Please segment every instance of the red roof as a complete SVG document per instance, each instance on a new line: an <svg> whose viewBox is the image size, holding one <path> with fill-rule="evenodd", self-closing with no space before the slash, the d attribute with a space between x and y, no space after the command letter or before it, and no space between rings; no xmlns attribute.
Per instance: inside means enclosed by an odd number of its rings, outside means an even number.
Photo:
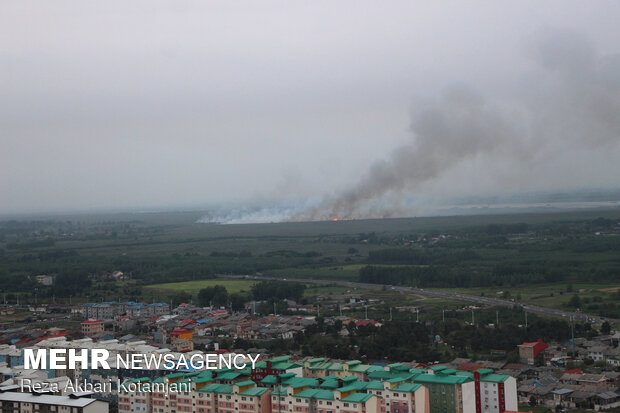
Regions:
<svg viewBox="0 0 620 413"><path fill-rule="evenodd" d="M538 341L534 342L526 342L518 346L521 347L529 347L533 348L533 355L534 359L536 357L550 345L546 343L542 341L544 340L540 339Z"/></svg>
<svg viewBox="0 0 620 413"><path fill-rule="evenodd" d="M193 320L189 319L188 319L181 321L180 325L181 324L188 324L190 323L197 324L197 322Z"/></svg>
<svg viewBox="0 0 620 413"><path fill-rule="evenodd" d="M583 371L579 369L571 369L564 372L567 374L583 374Z"/></svg>
<svg viewBox="0 0 620 413"><path fill-rule="evenodd" d="M191 333L192 332L186 329L176 328L169 334L172 335L178 335Z"/></svg>
<svg viewBox="0 0 620 413"><path fill-rule="evenodd" d="M359 320L354 323L358 326L362 326L373 325L380 324L376 321L370 320Z"/></svg>
<svg viewBox="0 0 620 413"><path fill-rule="evenodd" d="M464 371L470 371L472 372L481 369L485 368L484 367L474 363L469 363L465 362L467 363L462 363L461 365L457 367L457 370Z"/></svg>
<svg viewBox="0 0 620 413"><path fill-rule="evenodd" d="M80 324L99 324L104 322L99 320L93 319L89 319L84 321Z"/></svg>

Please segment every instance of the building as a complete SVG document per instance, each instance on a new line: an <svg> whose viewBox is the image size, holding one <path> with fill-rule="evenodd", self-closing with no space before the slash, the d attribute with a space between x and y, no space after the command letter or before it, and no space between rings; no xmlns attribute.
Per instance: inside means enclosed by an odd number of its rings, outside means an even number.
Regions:
<svg viewBox="0 0 620 413"><path fill-rule="evenodd" d="M475 388L474 381L469 377L465 375L454 375L449 372L444 373L434 372L430 374L426 373L418 375L413 379L415 383L422 384L428 388L429 402L429 413L444 413L448 412L459 413L476 413Z"/></svg>
<svg viewBox="0 0 620 413"><path fill-rule="evenodd" d="M39 412L62 412L70 413L74 412L87 413L108 413L109 407L107 402L86 397L45 395L46 394L37 395L29 393L24 393L12 391L2 392L0 389L0 410L4 413Z"/></svg>
<svg viewBox="0 0 620 413"><path fill-rule="evenodd" d="M82 305L82 312L85 318L95 318L104 320L113 319L119 316L128 315L132 317L157 317L163 315L170 314L170 308L168 304L164 303L158 303L146 304L135 302L104 302L100 303L87 303Z"/></svg>
<svg viewBox="0 0 620 413"><path fill-rule="evenodd" d="M49 286L53 285L53 277L49 275L36 275L35 277L35 281L40 284L47 286Z"/></svg>
<svg viewBox="0 0 620 413"><path fill-rule="evenodd" d="M104 322L93 318L91 318L81 323L82 333L87 336L90 336L104 331Z"/></svg>
<svg viewBox="0 0 620 413"><path fill-rule="evenodd" d="M505 413L507 410L512 411L518 410L518 399L516 389L516 379L512 376L493 373L491 369L482 369L473 373L474 375L476 407L476 413Z"/></svg>
<svg viewBox="0 0 620 413"><path fill-rule="evenodd" d="M548 348L548 344L539 339L538 341L534 342L526 342L518 346L519 351L519 355L522 363L534 365L536 359L544 350Z"/></svg>

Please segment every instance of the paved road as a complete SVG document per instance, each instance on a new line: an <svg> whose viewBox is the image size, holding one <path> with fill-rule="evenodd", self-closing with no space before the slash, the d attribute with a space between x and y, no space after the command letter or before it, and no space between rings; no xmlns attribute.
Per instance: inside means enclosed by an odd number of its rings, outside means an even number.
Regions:
<svg viewBox="0 0 620 413"><path fill-rule="evenodd" d="M527 313L531 313L539 315L563 318L569 320L572 313L576 321L589 321L595 324L601 324L606 320L611 322L620 323L619 319L601 317L577 312L573 313L556 309L527 304L516 304L511 301L481 296L472 295L460 293L448 292L417 288L365 283L337 280L298 279L300 278L291 279L263 276L228 276L231 278L243 278L292 281L299 282L317 284L328 284L355 288L359 288L375 290L381 290L385 287L391 290L415 294L423 296L451 299L471 302L488 306L505 307L512 307L516 305L520 305Z"/></svg>

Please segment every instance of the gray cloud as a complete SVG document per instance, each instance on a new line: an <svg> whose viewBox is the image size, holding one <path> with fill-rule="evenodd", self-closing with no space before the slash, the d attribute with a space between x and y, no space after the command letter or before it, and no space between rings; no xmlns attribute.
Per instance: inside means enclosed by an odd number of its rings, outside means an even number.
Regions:
<svg viewBox="0 0 620 413"><path fill-rule="evenodd" d="M285 216L380 216L406 213L411 198L436 199L470 193L612 185L620 167L607 160L617 158L617 111L619 31L616 20L620 7L616 1L599 1L596 8L577 0L479 2L467 4L355 1L330 2L236 1L221 3L194 1L80 1L58 0L51 4L26 1L0 3L0 214L41 211L133 209L204 207L215 204L241 204L240 212L261 204L288 204ZM572 32L558 32L544 27L572 27ZM265 216L276 217L270 205ZM468 86L445 89L450 83ZM547 46L532 46L534 38Z"/></svg>

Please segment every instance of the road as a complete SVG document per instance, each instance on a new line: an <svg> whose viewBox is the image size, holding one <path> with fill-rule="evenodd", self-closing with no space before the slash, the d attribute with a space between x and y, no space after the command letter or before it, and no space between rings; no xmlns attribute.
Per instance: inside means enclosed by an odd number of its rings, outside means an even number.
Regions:
<svg viewBox="0 0 620 413"><path fill-rule="evenodd" d="M594 315L590 315L580 312L571 313L566 311L545 307L527 304L519 304L511 301L488 297L465 294L461 293L440 291L418 288L366 283L338 280L306 279L296 278L292 279L264 276L227 276L227 278L244 278L301 282L312 284L325 284L356 288L376 290L381 290L388 288L393 291L397 291L429 297L450 299L476 303L487 306L504 307L511 308L516 305L521 306L527 313L531 313L543 316L557 317L569 320L571 315L574 315L575 320L585 322L589 321L595 324L602 324L605 320L614 323L620 323L620 319L606 318Z"/></svg>

